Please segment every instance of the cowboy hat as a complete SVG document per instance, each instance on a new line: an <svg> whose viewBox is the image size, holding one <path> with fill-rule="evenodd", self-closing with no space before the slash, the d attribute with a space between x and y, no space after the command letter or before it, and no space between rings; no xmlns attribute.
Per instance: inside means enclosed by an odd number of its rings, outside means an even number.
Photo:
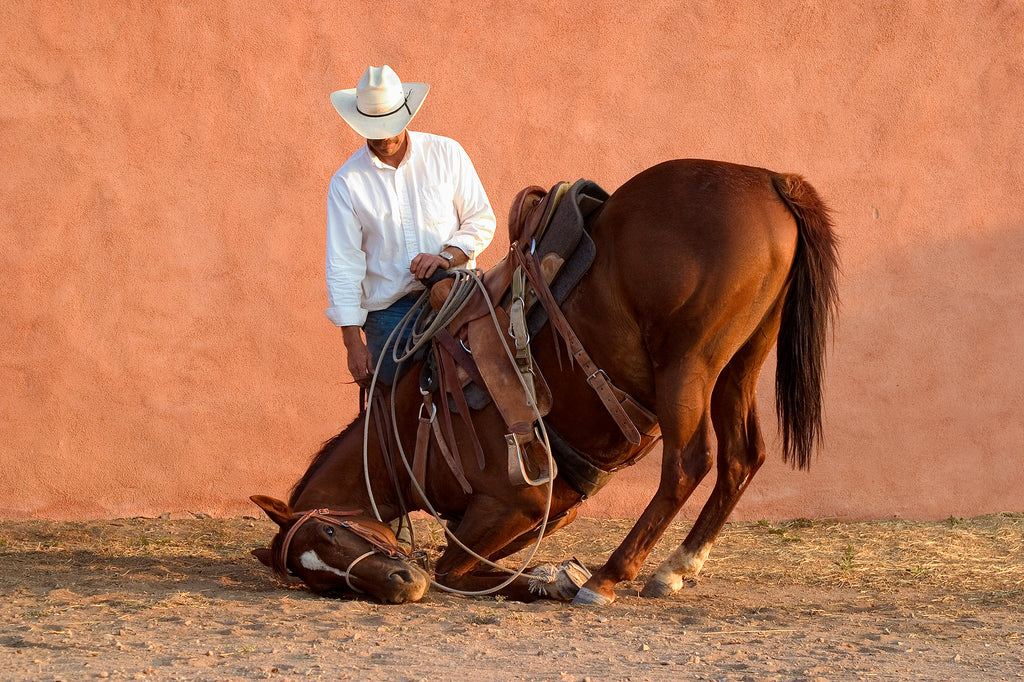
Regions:
<svg viewBox="0 0 1024 682"><path fill-rule="evenodd" d="M340 90L332 93L330 97L332 104L345 121L361 136L367 139L386 139L400 134L409 124L418 111L429 90L429 85L422 83L402 83L392 68L386 65L382 67L368 67L355 89Z"/></svg>

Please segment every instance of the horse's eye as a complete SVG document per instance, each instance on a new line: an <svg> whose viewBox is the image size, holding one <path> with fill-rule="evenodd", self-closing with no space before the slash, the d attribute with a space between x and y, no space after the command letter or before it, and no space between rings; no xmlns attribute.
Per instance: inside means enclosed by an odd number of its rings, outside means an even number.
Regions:
<svg viewBox="0 0 1024 682"><path fill-rule="evenodd" d="M329 526L325 526L324 531L329 537L333 537L335 533L335 531L333 527Z"/></svg>

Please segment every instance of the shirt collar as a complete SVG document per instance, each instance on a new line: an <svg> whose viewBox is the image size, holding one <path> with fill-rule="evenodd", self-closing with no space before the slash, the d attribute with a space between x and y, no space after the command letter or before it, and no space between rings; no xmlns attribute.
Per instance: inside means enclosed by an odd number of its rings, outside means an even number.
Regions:
<svg viewBox="0 0 1024 682"><path fill-rule="evenodd" d="M381 170L398 170L382 162L372 151L365 142L363 148L373 166ZM408 131L408 142L407 153L399 165L399 169L414 157L415 153L414 132Z"/></svg>

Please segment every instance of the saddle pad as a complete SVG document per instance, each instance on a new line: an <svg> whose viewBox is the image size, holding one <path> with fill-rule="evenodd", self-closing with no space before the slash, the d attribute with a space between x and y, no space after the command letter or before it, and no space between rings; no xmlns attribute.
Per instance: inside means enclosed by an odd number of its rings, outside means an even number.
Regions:
<svg viewBox="0 0 1024 682"><path fill-rule="evenodd" d="M577 180L568 190L556 208L548 226L537 245L537 252L542 255L552 252L557 253L567 260L576 248L584 232L587 218L608 199L609 195L595 183L587 180Z"/></svg>
<svg viewBox="0 0 1024 682"><path fill-rule="evenodd" d="M554 213L550 224L537 247L537 252L543 256L550 253L556 253L566 261L550 285L550 289L556 302L561 304L590 267L596 255L596 248L586 229L586 221L608 198L609 194L593 181L579 180L572 185ZM536 334L547 321L547 314L542 306L533 306L528 316L528 327L531 334Z"/></svg>

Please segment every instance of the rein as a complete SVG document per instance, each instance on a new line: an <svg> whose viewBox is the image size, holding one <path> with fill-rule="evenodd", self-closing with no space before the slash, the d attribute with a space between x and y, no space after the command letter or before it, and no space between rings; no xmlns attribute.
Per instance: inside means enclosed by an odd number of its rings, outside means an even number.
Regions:
<svg viewBox="0 0 1024 682"><path fill-rule="evenodd" d="M411 556L405 549L391 542L380 533L355 521L343 518L362 514L362 510L336 511L325 508L320 508L304 512L296 513L297 520L290 528L274 555L273 563L275 572L282 581L287 582L289 578L287 566L287 557L291 542L298 529L307 521L314 517L333 526L349 531L371 544L372 549L354 559L342 573L349 588L358 593L364 593L352 583L352 570L357 563L374 554L382 554L394 559L399 558L406 559Z"/></svg>
<svg viewBox="0 0 1024 682"><path fill-rule="evenodd" d="M639 414L656 424L656 418L627 394L614 386L605 373L595 365L561 312L543 278L536 254L531 250L527 255L518 242L512 245L511 251L542 304L548 310L549 318L569 347L572 356L588 375L587 382L594 390L629 442L635 446L641 443L642 435L630 413ZM496 311L478 271L457 270L453 273L456 281L441 307L423 327L417 324L421 306L429 302L430 292L425 292L388 338L378 361L378 371L384 353L391 347L394 360L399 364L407 360L428 343L466 306L470 294L475 288L481 291L491 317L500 334L504 332L498 325ZM482 556L464 544L442 520L421 486L402 446L395 409L395 383L391 386L392 398L390 402L391 424L399 459L408 474L411 486L428 511L441 526L449 540L483 564L510 575L505 581L493 588L477 591L462 591L447 587L432 579L431 584L446 592L472 596L491 594L502 589L523 574L538 549L547 530L554 486L549 478L544 514L538 529L537 539L519 569L513 571ZM371 400L367 406L363 428L363 467L366 490L374 516L381 521L369 474L369 412L376 402ZM413 324L413 333L403 353L393 341L408 324ZM537 419L551 471L554 465L543 419ZM501 344L513 366L518 366L516 358L506 344ZM528 396L532 393L522 373L516 374ZM370 396L375 393L378 372L374 371L369 390ZM392 484L400 497L400 487L393 477ZM462 408L463 416L468 418L468 408Z"/></svg>
<svg viewBox="0 0 1024 682"><path fill-rule="evenodd" d="M383 354L391 351L396 362L401 363L412 358L416 351L428 344L466 305L471 294L477 289L483 293L492 319L497 326L496 314L478 270L455 269L451 273L456 282L443 305L423 329L414 325L423 305L429 304L429 290L425 292L417 303L406 315L386 341L368 391L371 396L376 392L377 379ZM409 476L411 487L423 502L427 512L438 522L448 540L485 565L509 575L507 579L493 588L476 591L464 591L445 586L431 578L431 584L445 592L467 596L481 596L495 593L510 584L525 572L538 549L547 529L553 492L553 484L548 487L543 518L538 527L537 539L520 567L514 571L480 555L458 538L432 504L417 480L415 473L402 445L395 408L396 381L391 387L392 397L390 404L391 422L398 458ZM381 517L375 498L369 472L369 416L375 401L370 400L366 407L363 429L363 467L366 490L374 517L380 522ZM399 349L395 343L402 330L411 323L415 326L405 349ZM504 347L511 361L516 361L509 350ZM541 432L546 436L542 419L540 423ZM549 454L549 467L553 466ZM391 483L398 488L396 480Z"/></svg>

